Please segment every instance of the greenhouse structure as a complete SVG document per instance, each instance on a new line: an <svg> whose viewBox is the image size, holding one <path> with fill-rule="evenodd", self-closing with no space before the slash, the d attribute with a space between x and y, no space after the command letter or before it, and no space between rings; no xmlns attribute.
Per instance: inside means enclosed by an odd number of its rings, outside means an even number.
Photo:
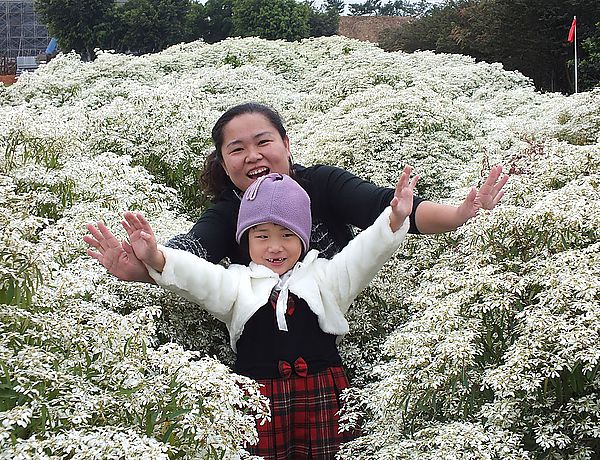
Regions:
<svg viewBox="0 0 600 460"><path fill-rule="evenodd" d="M0 0L0 55L10 58L15 58L18 56L35 56L44 52L49 42L49 38L47 30L40 20L39 16L34 9L34 0Z"/></svg>

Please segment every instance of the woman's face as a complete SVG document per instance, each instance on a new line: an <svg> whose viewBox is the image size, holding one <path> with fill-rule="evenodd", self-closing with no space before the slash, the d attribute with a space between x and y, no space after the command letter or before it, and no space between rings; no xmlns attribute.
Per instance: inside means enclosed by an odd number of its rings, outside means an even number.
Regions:
<svg viewBox="0 0 600 460"><path fill-rule="evenodd" d="M229 121L223 128L223 143L221 147L222 159L222 166L231 180L241 191L245 191L257 178L273 172L285 174L289 174L289 160L290 156L289 141L286 135L284 139L266 117L259 113L246 113L238 116Z"/></svg>

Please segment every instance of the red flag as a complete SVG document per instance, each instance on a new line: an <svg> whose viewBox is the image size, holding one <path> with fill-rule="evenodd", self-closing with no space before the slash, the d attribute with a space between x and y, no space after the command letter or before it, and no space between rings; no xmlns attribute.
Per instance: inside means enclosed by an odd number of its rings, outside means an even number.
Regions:
<svg viewBox="0 0 600 460"><path fill-rule="evenodd" d="M574 17L572 23L571 27L569 31L568 38L568 42L573 42L575 38L576 22L576 17Z"/></svg>

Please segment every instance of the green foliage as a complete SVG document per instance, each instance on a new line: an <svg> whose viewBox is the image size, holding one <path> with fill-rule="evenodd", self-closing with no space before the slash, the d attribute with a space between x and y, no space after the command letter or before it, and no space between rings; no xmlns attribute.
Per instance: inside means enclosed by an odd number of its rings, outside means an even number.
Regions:
<svg viewBox="0 0 600 460"><path fill-rule="evenodd" d="M333 10L337 11L338 14L342 14L344 12L345 6L345 0L326 0L326 1L323 6L327 10L333 9Z"/></svg>
<svg viewBox="0 0 600 460"><path fill-rule="evenodd" d="M600 85L600 21L596 25L596 29L594 35L583 41L582 46L586 57L578 63L579 79L579 88L585 90ZM570 69L574 65L574 61L569 61Z"/></svg>
<svg viewBox="0 0 600 460"><path fill-rule="evenodd" d="M337 33L340 12L344 6L343 1L333 0L318 8L306 2L300 3L293 0L270 0L266 2L255 0L209 0L204 4L189 0L132 0L119 4L109 0L86 0L80 3L69 0L36 0L36 7L49 30L59 41L60 48L64 51L73 50L88 60L95 59L95 49L112 50L125 53L142 54L160 51L173 44L201 39L208 43L215 43L233 35L244 36L257 36L270 39L298 40L312 36L330 36Z"/></svg>
<svg viewBox="0 0 600 460"><path fill-rule="evenodd" d="M34 294L38 286L42 281L42 273L35 260L30 256L26 254L20 253L9 247L3 245L8 242L4 240L0 252L0 265L1 269L0 282L0 304L23 306L30 306Z"/></svg>
<svg viewBox="0 0 600 460"><path fill-rule="evenodd" d="M339 6L334 3L326 6L320 9L311 8L309 21L310 37L331 36L336 34L339 26ZM341 6L343 10L343 2Z"/></svg>
<svg viewBox="0 0 600 460"><path fill-rule="evenodd" d="M207 33L208 27L208 19L205 10L204 4L192 2L185 18L184 23L184 29L182 33L183 41L188 42L196 40L202 37Z"/></svg>
<svg viewBox="0 0 600 460"><path fill-rule="evenodd" d="M113 0L35 0L35 8L41 17L51 35L57 38L61 49L67 51L74 50L88 60L95 56L94 49L111 47L111 37L114 33Z"/></svg>
<svg viewBox="0 0 600 460"><path fill-rule="evenodd" d="M310 33L309 19L310 15L310 7L305 3L298 3L294 0L236 0L233 7L233 34L244 37L255 36L268 39L281 39L293 41L308 37Z"/></svg>
<svg viewBox="0 0 600 460"><path fill-rule="evenodd" d="M431 8L430 2L426 0L400 0L388 1L382 4L382 0L367 0L363 3L355 3L349 5L350 14L353 16L374 15L379 16L421 16Z"/></svg>
<svg viewBox="0 0 600 460"><path fill-rule="evenodd" d="M381 0L367 0L363 3L349 4L350 15L356 16L365 15L374 15L379 7L381 6Z"/></svg>
<svg viewBox="0 0 600 460"><path fill-rule="evenodd" d="M140 54L159 51L169 46L183 41L185 37L187 16L190 10L190 0L129 0L116 9L116 21L118 28L116 41L118 50L125 51L132 51ZM199 12L195 9L196 21Z"/></svg>
<svg viewBox="0 0 600 460"><path fill-rule="evenodd" d="M224 39L230 36L233 28L232 17L234 0L208 0L204 6L205 18L208 27L202 37L207 43L215 43Z"/></svg>
<svg viewBox="0 0 600 460"><path fill-rule="evenodd" d="M389 51L402 50L410 52L420 49L434 50L438 52L466 54L488 62L502 62L507 70L518 70L532 79L538 88L553 91L572 92L573 82L566 64L573 54L566 40L573 14L578 16L578 35L582 40L591 35L595 24L600 18L600 4L594 0L551 0L452 0L430 10L423 18L408 24L395 31L389 31L380 37L380 46Z"/></svg>

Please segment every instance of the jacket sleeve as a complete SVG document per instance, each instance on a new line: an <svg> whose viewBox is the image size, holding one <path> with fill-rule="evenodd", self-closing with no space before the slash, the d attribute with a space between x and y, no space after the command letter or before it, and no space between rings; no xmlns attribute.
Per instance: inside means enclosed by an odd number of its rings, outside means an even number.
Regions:
<svg viewBox="0 0 600 460"><path fill-rule="evenodd" d="M389 225L390 207L384 210L373 224L358 235L339 253L330 260L320 259L316 261L320 266L318 283L325 288L321 292L334 297L330 300L338 305L342 313L346 313L351 303L370 282L398 248L404 239L409 227L408 217L398 231L392 232Z"/></svg>
<svg viewBox="0 0 600 460"><path fill-rule="evenodd" d="M177 235L167 241L165 246L186 251L216 264L228 257L234 262L245 263L245 261L239 261L236 251L238 246L235 240L235 231L239 206L239 201L232 196L227 196L218 201L211 207L203 211L200 217L188 233Z"/></svg>
<svg viewBox="0 0 600 460"><path fill-rule="evenodd" d="M172 291L201 306L220 320L229 323L231 318L233 305L237 299L240 273L236 265L227 269L222 266L213 264L186 251L159 246L165 257L165 265L161 274L147 266L150 275L160 286Z"/></svg>

